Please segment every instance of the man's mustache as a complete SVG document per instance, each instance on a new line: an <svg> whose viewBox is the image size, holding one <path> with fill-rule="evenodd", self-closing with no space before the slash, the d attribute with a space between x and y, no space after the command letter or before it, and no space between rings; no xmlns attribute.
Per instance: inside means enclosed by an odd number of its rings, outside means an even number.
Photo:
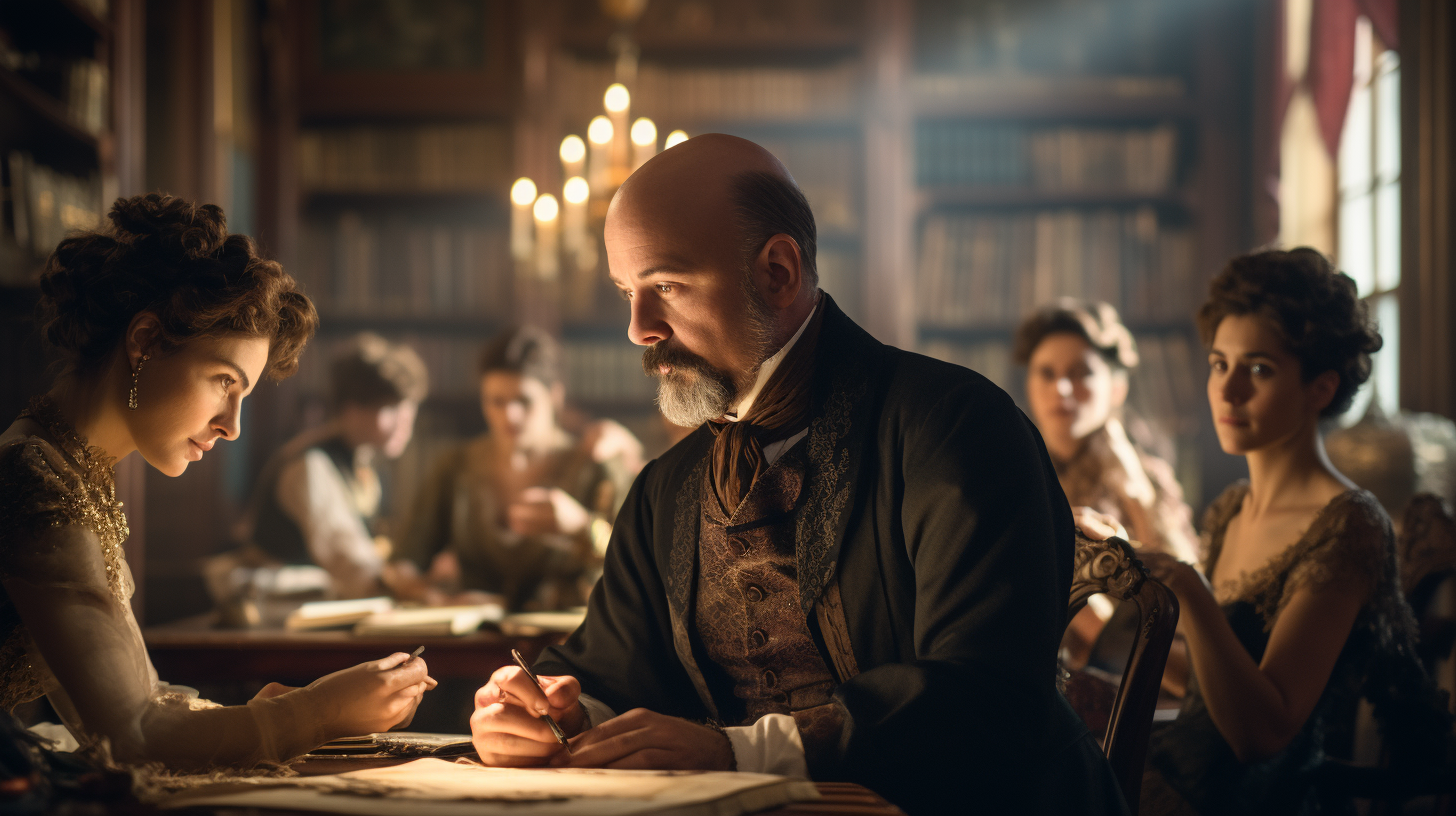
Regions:
<svg viewBox="0 0 1456 816"><path fill-rule="evenodd" d="M645 349L643 356L643 367L646 374L653 377L663 377L660 369L664 366L677 371L711 372L714 368L701 357L680 346L669 345L669 341L661 341Z"/></svg>

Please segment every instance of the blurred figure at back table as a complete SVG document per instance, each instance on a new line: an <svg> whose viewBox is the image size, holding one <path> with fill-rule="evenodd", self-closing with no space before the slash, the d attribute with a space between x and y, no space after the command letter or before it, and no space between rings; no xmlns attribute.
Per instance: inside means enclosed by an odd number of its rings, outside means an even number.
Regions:
<svg viewBox="0 0 1456 816"><path fill-rule="evenodd" d="M444 589L498 595L508 610L565 608L582 604L596 576L615 515L640 464L641 446L626 429L614 422L595 422L579 439L561 427L565 393L560 377L560 345L539 329L524 327L503 332L486 346L479 366L481 406L489 430L441 457L417 496L400 543L400 553L428 570L429 578Z"/></svg>
<svg viewBox="0 0 1456 816"><path fill-rule="evenodd" d="M1198 549L1191 513L1170 464L1130 440L1122 419L1129 388L1129 374L1140 362L1134 339L1111 305L1064 299L1028 317L1017 330L1013 354L1016 362L1027 367L1026 393L1031 415L1043 438L1065 496L1073 508L1090 508L1122 525L1135 545L1150 551L1168 553L1181 560L1197 561ZM1063 643L1074 666L1084 663L1109 611L1088 606L1074 620Z"/></svg>
<svg viewBox="0 0 1456 816"><path fill-rule="evenodd" d="M379 477L372 464L376 454L392 459L402 454L412 437L417 410L428 391L428 373L422 360L410 347L364 332L331 365L331 418L322 426L303 432L273 455L262 472L240 532L252 550L284 564L317 564L329 573L332 597L355 598L381 594L396 582L389 564L390 544L377 536L382 494Z"/></svg>

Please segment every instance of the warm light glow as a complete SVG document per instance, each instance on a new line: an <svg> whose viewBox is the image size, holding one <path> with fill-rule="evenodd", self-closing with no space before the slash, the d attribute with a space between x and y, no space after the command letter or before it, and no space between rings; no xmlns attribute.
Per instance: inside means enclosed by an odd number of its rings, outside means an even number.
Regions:
<svg viewBox="0 0 1456 816"><path fill-rule="evenodd" d="M688 140L689 136L684 130L678 129L672 131L668 134L664 143L664 149L668 149Z"/></svg>
<svg viewBox="0 0 1456 816"><path fill-rule="evenodd" d="M513 203L521 207L530 206L536 200L537 188L533 181L528 178L520 178L513 185L510 193Z"/></svg>
<svg viewBox="0 0 1456 816"><path fill-rule="evenodd" d="M627 88L619 83L614 83L607 88L604 97L604 106L607 111L613 113L621 113L627 110L630 104L630 95Z"/></svg>
<svg viewBox="0 0 1456 816"><path fill-rule="evenodd" d="M605 116L598 115L590 121L588 132L588 139L593 143L599 145L609 144L612 140L614 135L614 129L610 120Z"/></svg>
<svg viewBox="0 0 1456 816"><path fill-rule="evenodd" d="M575 176L568 179L565 183L563 191L563 197L567 203L577 205L585 203L590 198L590 188L586 178Z"/></svg>
<svg viewBox="0 0 1456 816"><path fill-rule="evenodd" d="M630 134L632 142L636 145L644 147L656 145L657 131L655 124L649 119L644 117L636 120L631 129Z"/></svg>
<svg viewBox="0 0 1456 816"><path fill-rule="evenodd" d="M537 222L551 222L555 220L559 213L559 205L556 198L552 195L548 193L540 196L536 201L534 207L534 217Z"/></svg>
<svg viewBox="0 0 1456 816"><path fill-rule="evenodd" d="M578 135L569 135L563 139L560 148L560 157L563 162L570 164L580 162L586 157L586 145Z"/></svg>

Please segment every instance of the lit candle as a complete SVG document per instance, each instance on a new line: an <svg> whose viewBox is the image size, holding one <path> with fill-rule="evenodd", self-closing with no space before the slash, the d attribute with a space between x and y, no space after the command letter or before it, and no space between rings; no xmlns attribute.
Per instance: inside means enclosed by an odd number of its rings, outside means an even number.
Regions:
<svg viewBox="0 0 1456 816"><path fill-rule="evenodd" d="M636 120L633 125L630 134L633 147L633 157L632 166L633 172L658 152L656 148L657 130L655 124L649 119L644 117Z"/></svg>
<svg viewBox="0 0 1456 816"><path fill-rule="evenodd" d="M597 257L596 246L587 235L587 201L591 201L591 186L582 176L571 176L562 189L561 196L566 202L561 215L562 241L568 253L577 258L577 266L581 267L584 256L590 255L593 267L597 266Z"/></svg>
<svg viewBox="0 0 1456 816"><path fill-rule="evenodd" d="M614 129L611 154L613 173L612 183L614 187L620 184L629 172L630 149L628 127L630 107L630 94L625 86L620 83L614 83L608 87L604 95L604 106L609 116Z"/></svg>
<svg viewBox="0 0 1456 816"><path fill-rule="evenodd" d="M531 260L533 249L532 220L532 206L536 199L537 189L533 181L528 178L520 178L513 184L510 193L512 203L510 243L511 257L517 261L524 262Z"/></svg>
<svg viewBox="0 0 1456 816"><path fill-rule="evenodd" d="M665 139L663 149L666 150L671 148L688 140L689 136L684 130L677 129L670 132Z"/></svg>
<svg viewBox="0 0 1456 816"><path fill-rule="evenodd" d="M563 178L570 178L584 175L585 169L586 145L578 135L569 135L562 140L559 153L563 169Z"/></svg>
<svg viewBox="0 0 1456 816"><path fill-rule="evenodd" d="M537 275L543 280L552 282L558 277L559 269L558 246L558 224L559 206L555 197L548 193L537 198L534 204L533 211L536 230L535 241L535 259Z"/></svg>
<svg viewBox="0 0 1456 816"><path fill-rule="evenodd" d="M598 115L590 121L588 132L588 140L591 146L590 151L588 173L591 189L599 196L604 196L609 193L612 187L611 178L611 146L614 139L614 126L607 117Z"/></svg>

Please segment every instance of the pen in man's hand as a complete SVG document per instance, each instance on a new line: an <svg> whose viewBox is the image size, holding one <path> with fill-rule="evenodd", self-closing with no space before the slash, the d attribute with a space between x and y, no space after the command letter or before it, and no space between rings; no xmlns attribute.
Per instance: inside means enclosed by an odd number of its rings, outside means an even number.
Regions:
<svg viewBox="0 0 1456 816"><path fill-rule="evenodd" d="M417 649L412 652L407 659L399 664L400 666L404 666L420 655L425 649L425 645L420 645Z"/></svg>
<svg viewBox="0 0 1456 816"><path fill-rule="evenodd" d="M568 740L558 724L547 712L538 717L545 721L559 742L565 749L568 755L572 754ZM544 690L539 680L529 668L523 658L517 650L512 649L511 654L516 663L526 675L544 694Z"/></svg>

